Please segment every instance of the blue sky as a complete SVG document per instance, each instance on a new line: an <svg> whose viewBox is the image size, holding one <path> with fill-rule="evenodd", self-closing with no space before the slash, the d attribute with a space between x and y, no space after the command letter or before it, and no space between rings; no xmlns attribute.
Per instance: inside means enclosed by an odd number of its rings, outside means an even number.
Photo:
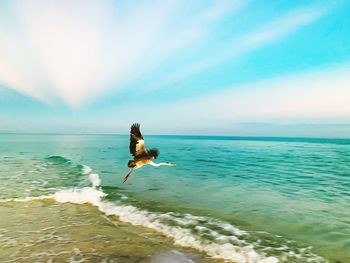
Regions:
<svg viewBox="0 0 350 263"><path fill-rule="evenodd" d="M106 133L127 133L131 122L140 122L145 133L160 134L216 134L221 135L350 137L350 1L252 1L247 0L219 1L103 1L46 1L42 0L8 1L0 0L0 132Z"/></svg>

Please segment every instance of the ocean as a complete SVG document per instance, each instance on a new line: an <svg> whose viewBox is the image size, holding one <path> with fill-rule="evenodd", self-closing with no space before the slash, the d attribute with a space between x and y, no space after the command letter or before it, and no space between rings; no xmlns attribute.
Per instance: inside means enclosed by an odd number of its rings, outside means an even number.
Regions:
<svg viewBox="0 0 350 263"><path fill-rule="evenodd" d="M350 139L267 138L249 137L171 136L144 135L146 146L159 148L160 155L156 161L177 163L175 167L144 167L138 170L123 185L122 180L128 171L127 163L131 158L128 147L129 135L74 135L0 134L0 262L179 262L296 263L315 262L350 263Z"/></svg>

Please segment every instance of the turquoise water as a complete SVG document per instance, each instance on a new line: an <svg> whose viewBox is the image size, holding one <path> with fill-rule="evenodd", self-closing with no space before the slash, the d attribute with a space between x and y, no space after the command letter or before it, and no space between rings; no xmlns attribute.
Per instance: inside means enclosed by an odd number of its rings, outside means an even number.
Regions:
<svg viewBox="0 0 350 263"><path fill-rule="evenodd" d="M146 146L159 148L160 155L157 161L175 162L177 167L144 167L133 174L126 183L122 185L122 178L128 171L126 164L130 157L128 150L129 136L99 135L29 135L1 134L0 139L0 198L4 204L9 200L30 201L29 197L52 198L58 202L89 203L99 208L100 215L116 215L121 221L154 229L172 239L177 245L197 249L212 257L241 262L350 262L350 139L261 138L229 137L159 136L145 136Z"/></svg>

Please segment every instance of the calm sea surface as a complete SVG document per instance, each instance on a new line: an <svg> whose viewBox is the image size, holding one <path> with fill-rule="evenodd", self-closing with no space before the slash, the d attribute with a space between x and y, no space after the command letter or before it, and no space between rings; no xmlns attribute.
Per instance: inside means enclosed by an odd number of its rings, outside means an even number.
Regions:
<svg viewBox="0 0 350 263"><path fill-rule="evenodd" d="M173 243L175 247L192 249L212 259L244 263L253 262L269 263L280 262L350 262L350 139L315 139L172 136L145 136L146 146L157 147L160 151L159 162L166 161L177 163L177 167L144 167L133 174L124 185L122 179L128 171L127 162L131 157L128 151L129 136L107 135L32 135L0 134L0 262L54 262L66 255L71 262L97 257L102 261L112 262L117 244L112 235L107 243L106 235L113 232L105 230L103 220L114 223L110 229L133 226L141 232L134 237L140 248L139 252L149 253L160 239ZM128 252L130 257L118 262L133 262L133 254ZM99 238L110 245L98 247ZM148 236L146 241L136 239L143 235ZM74 225L82 228L73 234ZM59 249L52 252L47 245ZM75 244L72 249L68 244Z"/></svg>

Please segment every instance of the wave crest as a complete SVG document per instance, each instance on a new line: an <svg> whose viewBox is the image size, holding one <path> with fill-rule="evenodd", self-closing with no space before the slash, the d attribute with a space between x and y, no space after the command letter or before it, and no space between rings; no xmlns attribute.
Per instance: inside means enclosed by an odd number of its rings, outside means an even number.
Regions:
<svg viewBox="0 0 350 263"><path fill-rule="evenodd" d="M260 240L253 238L251 234L232 225L212 218L183 213L167 212L169 213L152 212L126 204L123 197L120 201L108 201L103 198L108 195L101 190L101 179L98 174L92 173L92 169L88 166L81 166L81 173L85 175L89 180L92 186L79 188L69 188L58 190L54 194L35 197L17 198L0 200L1 203L10 201L21 202L49 199L53 199L57 202L63 203L86 204L90 204L97 207L99 211L108 216L117 216L120 221L153 229L173 239L175 244L180 246L193 248L205 253L211 257L228 261L243 263L261 263L294 262L294 259L299 259L295 262L325 262L322 258L305 249L295 250L284 246L282 255L277 257L267 255L275 254L270 251L276 252L279 248L274 249L267 247L262 248L259 245ZM66 161L56 157L61 162Z"/></svg>

